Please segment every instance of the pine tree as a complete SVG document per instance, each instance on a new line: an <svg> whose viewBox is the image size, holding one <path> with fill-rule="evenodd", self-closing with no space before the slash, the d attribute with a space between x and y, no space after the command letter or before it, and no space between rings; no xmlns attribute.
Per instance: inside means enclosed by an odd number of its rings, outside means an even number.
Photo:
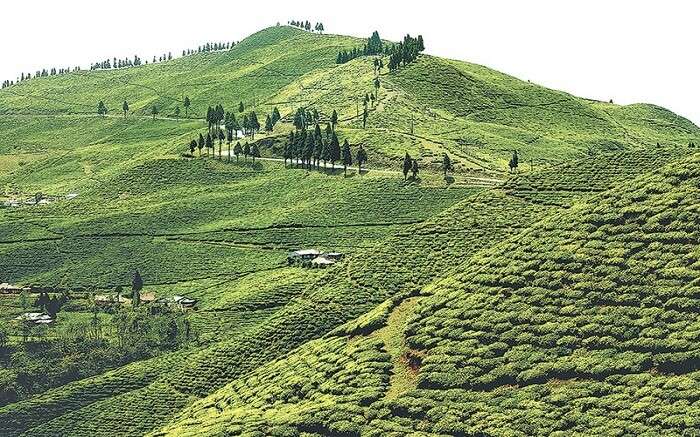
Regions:
<svg viewBox="0 0 700 437"><path fill-rule="evenodd" d="M133 275L132 284L132 304L135 308L140 304L140 293L143 287L143 281L140 274L138 270L136 270Z"/></svg>
<svg viewBox="0 0 700 437"><path fill-rule="evenodd" d="M206 139L205 146L207 150L207 158L209 155L209 149L212 148L212 157L213 155L213 142L211 134L208 133Z"/></svg>
<svg viewBox="0 0 700 437"><path fill-rule="evenodd" d="M201 158L201 151L203 147L204 149L205 143L205 139L204 139L202 134L200 133L199 135L198 144L197 146L199 151L199 155Z"/></svg>
<svg viewBox="0 0 700 437"><path fill-rule="evenodd" d="M341 151L339 141L336 134L334 132L331 139L329 154L330 154L330 160L332 164L333 170L335 162L340 160L341 156Z"/></svg>
<svg viewBox="0 0 700 437"><path fill-rule="evenodd" d="M244 106L243 102L241 102L243 101L239 102L238 111L239 113L243 113L245 109Z"/></svg>
<svg viewBox="0 0 700 437"><path fill-rule="evenodd" d="M179 106L176 106L175 111L174 110L175 117L179 119L179 118L181 111Z"/></svg>
<svg viewBox="0 0 700 437"><path fill-rule="evenodd" d="M338 121L338 114L336 110L334 109L331 116L331 126L333 130L334 132L335 130L335 126L337 125Z"/></svg>
<svg viewBox="0 0 700 437"><path fill-rule="evenodd" d="M245 160L247 161L247 156L250 155L251 151L249 144L246 142L243 149L243 152Z"/></svg>
<svg viewBox="0 0 700 437"><path fill-rule="evenodd" d="M188 116L188 111L190 107L191 103L190 99L186 96L184 100L183 106L184 106L186 114L186 119Z"/></svg>
<svg viewBox="0 0 700 437"><path fill-rule="evenodd" d="M291 162L295 141L296 141L295 137L295 133L294 131L290 131L289 137L287 143L286 143L284 148L283 155L285 167L286 167L287 161L289 159L291 164Z"/></svg>
<svg viewBox="0 0 700 437"><path fill-rule="evenodd" d="M510 173L511 172L517 171L519 160L517 150L514 150L511 158L509 162Z"/></svg>
<svg viewBox="0 0 700 437"><path fill-rule="evenodd" d="M413 181L414 179L415 181L419 172L419 168L417 160L414 159L412 162L412 167L411 169Z"/></svg>
<svg viewBox="0 0 700 437"><path fill-rule="evenodd" d="M105 106L104 102L100 100L98 103L97 111L98 115L106 116L104 115L106 115L108 111L106 106Z"/></svg>
<svg viewBox="0 0 700 437"><path fill-rule="evenodd" d="M224 130L219 129L218 133L219 145L219 160L221 160L222 159L221 154L221 149L222 143L223 141L226 137L223 131Z"/></svg>
<svg viewBox="0 0 700 437"><path fill-rule="evenodd" d="M412 165L412 159L410 155L406 152L403 162L403 169L404 181L406 181L408 173L411 171Z"/></svg>
<svg viewBox="0 0 700 437"><path fill-rule="evenodd" d="M250 151L254 163L256 157L260 157L260 152L257 143L254 143Z"/></svg>
<svg viewBox="0 0 700 437"><path fill-rule="evenodd" d="M129 106L127 102L128 101L124 101L122 107L124 115L124 118L126 118L128 110L129 110Z"/></svg>
<svg viewBox="0 0 700 437"><path fill-rule="evenodd" d="M265 125L265 131L268 132L272 132L273 130L273 124L272 119L269 114L266 118Z"/></svg>
<svg viewBox="0 0 700 437"><path fill-rule="evenodd" d="M362 165L366 162L367 162L367 155L362 145L360 145L357 152L356 156L356 160L358 164L358 174L362 175L361 174Z"/></svg>
<svg viewBox="0 0 700 437"><path fill-rule="evenodd" d="M344 167L344 175L346 178L347 174L347 167L351 165L352 165L352 156L349 143L347 139L346 138L343 144L342 155L342 160Z"/></svg>
<svg viewBox="0 0 700 437"><path fill-rule="evenodd" d="M234 151L233 152L236 157L236 161L238 162L239 155L243 153L243 150L240 143L238 141L234 147Z"/></svg>
<svg viewBox="0 0 700 437"><path fill-rule="evenodd" d="M193 155L195 150L197 147L197 142L196 140L192 140L189 144L190 154Z"/></svg>
<svg viewBox="0 0 700 437"><path fill-rule="evenodd" d="M442 163L445 179L447 176L447 171L451 170L452 168L451 160L448 154L445 153L443 157L443 165Z"/></svg>
<svg viewBox="0 0 700 437"><path fill-rule="evenodd" d="M273 128L280 119L281 121L281 115L277 107L274 107L272 114L272 122Z"/></svg>
<svg viewBox="0 0 700 437"><path fill-rule="evenodd" d="M153 117L153 120L155 120L156 116L157 115L159 111L156 105L153 105L152 108L151 112Z"/></svg>

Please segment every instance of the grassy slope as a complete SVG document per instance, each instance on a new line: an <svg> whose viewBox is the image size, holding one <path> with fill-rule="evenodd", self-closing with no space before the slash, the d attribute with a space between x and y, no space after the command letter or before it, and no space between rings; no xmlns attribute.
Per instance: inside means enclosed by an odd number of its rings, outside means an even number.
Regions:
<svg viewBox="0 0 700 437"><path fill-rule="evenodd" d="M341 117L341 137L348 137L353 144L365 143L373 163L390 164L406 151L419 158L424 166L438 165L442 153L446 151L456 157L456 170L503 171L513 149L519 149L523 161L541 166L578 156L590 149L603 150L645 146L658 142L675 145L686 144L700 135L698 128L688 121L663 109L649 105L620 106L590 101L532 84L475 64L426 56L395 74L382 71L378 102L370 111L367 129L361 129L361 98L374 90L372 61L362 57L340 66L335 65L337 50L362 45L362 40L336 35L317 35L286 26L268 28L249 37L229 51L193 55L166 62L119 70L84 72L30 80L0 91L0 114L92 114L101 98L116 116L124 99L130 102L133 113L147 116L154 103L166 117L189 96L192 101L191 116L203 117L207 106L222 103L225 108L234 108L240 100L260 114L269 113L276 105L285 116L304 104L319 109L324 121L335 108ZM281 125L278 134L289 130ZM415 128L410 132L411 118Z"/></svg>
<svg viewBox="0 0 700 437"><path fill-rule="evenodd" d="M138 116L156 102L167 116L186 93L194 102L192 113L200 117L207 105L221 102L229 109L239 101L256 102L259 113L278 105L285 115L302 103L312 103L325 115L337 107L341 114L340 135L368 145L373 163L392 161L407 149L429 163L445 149L457 155L460 168L500 169L514 145L526 153L536 152L542 163L574 157L592 144L596 150L614 147L635 148L659 141L677 146L698 135L696 126L663 110L646 106L621 107L590 102L524 83L479 66L427 57L394 75L383 74L379 103L370 116L369 129L362 131L354 115L354 98L372 90L370 61L362 58L338 67L334 63L336 50L358 43L347 37L314 35L282 27L267 29L246 40L229 52L206 54L128 70L87 73L34 80L0 92L3 115L0 119L0 162L12 172L0 175L0 185L10 192L62 194L79 190L79 199L36 209L0 210L0 255L13 280L49 285L110 287L127 281L124 273L137 265L145 270L146 284L164 294L182 292L201 298L206 308L197 314L199 326L208 334L203 346L130 366L136 382L105 390L110 374L75 383L0 410L7 435L30 429L33 433L52 435L71 429L73 434L146 432L168 421L182 406L252 372L265 373L265 365L381 304L415 294L477 251L521 231L547 211L563 208L587 190L569 190L566 182L549 176L511 183L510 189L484 192L458 187L447 189L427 173L420 184L402 185L396 175L376 173L346 180L314 173L281 170L281 164L233 165L202 160L176 160L185 141L202 128L202 121L90 116L97 100L104 99L110 108L118 108L126 97ZM357 255L338 268L323 274L299 275L278 265L286 249L307 245L341 249ZM390 315L381 310L358 325L339 329L356 335L374 331ZM559 185L552 202L542 202L528 186ZM545 129L535 106L553 101L558 105ZM604 168L603 189L616 178L609 164L620 157L584 169L594 172ZM677 147L655 161L642 157L639 171L686 152ZM375 354L371 346L357 346L383 363L404 353ZM119 413L136 403L143 406L129 418ZM147 369L166 364L169 371L154 376ZM414 114L415 134L407 134L410 115ZM387 335L371 334L372 341L381 343ZM346 348L344 342L334 342L328 349ZM523 108L502 108L511 101ZM275 289L259 286L275 280Z"/></svg>
<svg viewBox="0 0 700 437"><path fill-rule="evenodd" d="M698 325L699 238L698 191L700 155L695 155L578 203L566 213L558 212L515 237L477 254L458 268L459 272L426 288L417 305L413 297L396 306L384 304L323 340L309 343L282 360L266 365L186 409L164 432L176 435L259 433L263 435L334 434L404 435L415 432L432 434L541 435L570 432L585 434L652 434L679 435L682 429L698 431ZM414 313L406 324L406 311Z"/></svg>

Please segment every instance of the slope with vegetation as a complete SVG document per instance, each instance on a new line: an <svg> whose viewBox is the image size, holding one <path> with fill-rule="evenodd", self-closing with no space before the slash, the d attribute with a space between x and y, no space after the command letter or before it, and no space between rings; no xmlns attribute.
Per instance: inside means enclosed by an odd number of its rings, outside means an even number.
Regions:
<svg viewBox="0 0 700 437"><path fill-rule="evenodd" d="M440 435L499 434L528 435L573 432L585 434L651 434L680 435L681 431L697 431L700 425L695 419L699 378L697 365L698 247L700 156L695 155L576 204L569 212L559 212L513 237L468 259L451 275L426 288L418 303L413 300L384 304L322 340L308 343L284 359L262 367L186 409L164 432L175 435L260 433L266 435L359 435L423 433ZM404 342L396 342L395 335L405 336Z"/></svg>
<svg viewBox="0 0 700 437"><path fill-rule="evenodd" d="M378 34L366 42L368 53L336 63L338 54L362 47L366 41L278 26L255 34L226 51L203 52L156 64L36 78L0 90L0 183L7 198L51 199L49 203L0 209L0 281L38 287L70 298L49 335L9 336L9 350L33 363L41 362L43 341L74 348L76 329L96 331L96 350L117 354L110 366L92 366L100 357L87 358L83 374L64 373L41 386L28 387L0 411L0 435L131 435L152 432L281 435L383 433L548 433L577 426L581 433L603 431L595 424L615 419L632 432L671 430L680 427L675 412L694 402L693 327L687 316L693 307L697 158L691 158L700 130L688 121L656 106L598 103L527 83L480 66L423 55L412 49L399 66L396 50L381 50ZM119 311L95 309L92 295L128 288L133 269L143 275L144 289L160 296L187 295L200 301L185 317L192 328L185 340L145 355L120 354ZM661 410L650 420L611 415L608 404L632 400L646 404L640 383L678 385L678 405L655 391ZM368 153L367 173L322 167L309 147L332 146L340 157L343 141L354 158L361 145ZM344 261L324 271L286 265L287 251L307 247L345 252ZM308 130L301 152L306 163L288 162L289 140ZM400 163L406 152L416 159L417 176L401 178ZM249 135L229 140L216 133L220 125L233 135L232 113ZM16 366L0 375L2 390L22 380ZM514 406L521 400L547 414L541 421ZM521 159L512 178L495 188L516 155ZM8 299L13 317L28 306ZM136 332L127 344L152 344ZM650 241L634 230L649 223ZM168 326L152 335L168 339ZM653 173L660 165L681 163ZM567 419L551 419L563 410Z"/></svg>

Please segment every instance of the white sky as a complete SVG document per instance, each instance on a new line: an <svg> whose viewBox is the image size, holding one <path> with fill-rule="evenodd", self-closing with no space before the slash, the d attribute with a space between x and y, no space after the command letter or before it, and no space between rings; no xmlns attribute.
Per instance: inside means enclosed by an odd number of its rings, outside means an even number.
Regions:
<svg viewBox="0 0 700 437"><path fill-rule="evenodd" d="M700 30L697 25L700 14L700 2L692 0L508 0L456 1L436 0L413 2L352 0L348 2L248 0L242 1L119 0L115 1L41 0L7 1L0 9L0 80L16 78L21 71L34 73L37 69L81 65L106 58L138 55L144 59L169 51L179 55L183 48L195 47L203 42L239 40L261 28L294 19L324 22L327 32L367 37L375 28L384 39L398 40L406 33L423 34L428 53L483 64L524 79L581 96L624 103L647 102L664 106L700 124Z"/></svg>

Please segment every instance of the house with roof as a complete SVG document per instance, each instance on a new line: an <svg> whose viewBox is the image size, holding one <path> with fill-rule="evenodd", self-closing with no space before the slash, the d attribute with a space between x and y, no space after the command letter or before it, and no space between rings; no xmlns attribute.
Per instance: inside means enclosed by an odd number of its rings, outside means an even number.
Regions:
<svg viewBox="0 0 700 437"><path fill-rule="evenodd" d="M321 252L315 249L302 249L304 250L299 250L291 252L288 255L287 260L290 265L295 263L313 260L315 258L319 256Z"/></svg>
<svg viewBox="0 0 700 437"><path fill-rule="evenodd" d="M32 312L30 313L24 313L14 319L17 321L31 323L38 325L47 325L52 323L55 321L49 314Z"/></svg>

